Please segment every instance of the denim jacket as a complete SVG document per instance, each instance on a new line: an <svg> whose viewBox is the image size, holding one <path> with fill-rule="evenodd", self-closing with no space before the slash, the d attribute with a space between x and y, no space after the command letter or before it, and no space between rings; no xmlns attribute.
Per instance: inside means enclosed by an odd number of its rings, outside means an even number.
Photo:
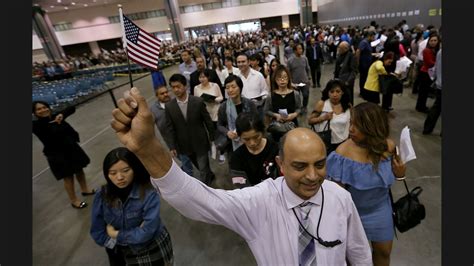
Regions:
<svg viewBox="0 0 474 266"><path fill-rule="evenodd" d="M164 226L161 222L160 215L160 195L153 189L148 189L145 194L143 200L140 200L139 193L139 186L135 183L127 199L123 204L119 198L118 207L113 208L108 205L102 197L102 190L98 190L95 196L93 205L91 218L92 220L90 234L98 245L113 249L116 245L127 246L132 250L136 252L146 247L151 241L159 236ZM106 227L109 223L119 232L116 239L109 237L107 233ZM140 226L143 221L143 227Z"/></svg>

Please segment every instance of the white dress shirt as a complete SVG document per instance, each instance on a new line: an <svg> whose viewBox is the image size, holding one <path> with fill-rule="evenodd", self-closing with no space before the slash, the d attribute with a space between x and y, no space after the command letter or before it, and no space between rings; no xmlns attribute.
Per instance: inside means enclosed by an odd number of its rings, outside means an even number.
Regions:
<svg viewBox="0 0 474 266"><path fill-rule="evenodd" d="M240 71L237 75L242 79L243 85L242 92L242 96L246 98L251 99L262 96L264 98L268 95L268 91L267 86L265 79L261 73L251 68L250 67L249 72L247 79Z"/></svg>
<svg viewBox="0 0 474 266"><path fill-rule="evenodd" d="M212 224L222 225L236 232L246 240L259 265L298 265L298 244L299 224L291 208L300 205L304 201L289 189L284 178L268 179L255 186L242 189L226 190L210 188L198 180L189 176L181 170L173 160L172 166L166 175L158 179L150 178L153 185L167 202L188 218ZM331 248L322 246L316 240L315 244L317 265L346 265L346 256L351 265L372 265L371 250L358 213L349 193L334 182L326 180L322 185L324 192L324 210L319 229L319 236L326 241L342 240L342 244ZM315 204L310 214L310 218L315 228L319 217L322 200L321 190L309 200ZM315 229L311 233L316 236Z"/></svg>

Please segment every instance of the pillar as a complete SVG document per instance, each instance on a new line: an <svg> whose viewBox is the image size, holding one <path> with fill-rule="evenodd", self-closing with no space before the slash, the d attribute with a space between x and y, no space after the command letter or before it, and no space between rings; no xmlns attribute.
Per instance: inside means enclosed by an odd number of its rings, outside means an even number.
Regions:
<svg viewBox="0 0 474 266"><path fill-rule="evenodd" d="M165 11L168 19L169 28L170 28L173 40L179 43L185 40L184 37L184 29L183 29L181 21L180 16L179 4L177 0L164 0L165 7Z"/></svg>
<svg viewBox="0 0 474 266"><path fill-rule="evenodd" d="M282 18L282 28L289 28L290 26L290 24L289 15L283 15Z"/></svg>
<svg viewBox="0 0 474 266"><path fill-rule="evenodd" d="M300 24L303 25L313 24L312 9L312 0L298 0L300 15Z"/></svg>
<svg viewBox="0 0 474 266"><path fill-rule="evenodd" d="M44 51L47 56L49 60L59 60L65 58L67 58L56 36L54 29L50 20L47 14L38 6L33 6L33 13L32 15L33 27L40 41Z"/></svg>

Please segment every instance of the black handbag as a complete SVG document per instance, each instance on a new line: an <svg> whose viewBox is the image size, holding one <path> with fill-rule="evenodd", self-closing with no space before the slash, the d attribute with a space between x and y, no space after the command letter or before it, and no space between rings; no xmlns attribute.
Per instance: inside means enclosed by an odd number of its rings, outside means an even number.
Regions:
<svg viewBox="0 0 474 266"><path fill-rule="evenodd" d="M392 203L394 225L398 230L401 233L405 232L419 224L425 217L425 208L423 204L421 204L418 198L419 194L423 191L419 185L410 191L405 180L403 180L405 187L407 191L407 194L393 203L393 196L390 190L390 196Z"/></svg>
<svg viewBox="0 0 474 266"><path fill-rule="evenodd" d="M290 121L282 123L275 120L273 120L269 125L267 129L268 132L273 133L279 133L284 134L289 131L295 128L296 128L296 126L294 122Z"/></svg>
<svg viewBox="0 0 474 266"><path fill-rule="evenodd" d="M312 126L312 130L316 132L318 134L325 144L326 148L326 150L329 150L331 143L331 135L332 133L330 127L330 120L328 120L328 122L324 128L323 131L319 132L317 132L313 124Z"/></svg>
<svg viewBox="0 0 474 266"><path fill-rule="evenodd" d="M380 91L383 94L391 93L392 94L401 94L403 91L403 85L402 81L397 78L396 76L389 74L387 75L379 75L379 79Z"/></svg>

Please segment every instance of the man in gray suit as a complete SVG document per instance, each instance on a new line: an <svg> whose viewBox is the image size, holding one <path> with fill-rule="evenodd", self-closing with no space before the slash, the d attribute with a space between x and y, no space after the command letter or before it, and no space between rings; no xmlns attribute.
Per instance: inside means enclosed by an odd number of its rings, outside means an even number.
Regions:
<svg viewBox="0 0 474 266"><path fill-rule="evenodd" d="M172 155L179 158L183 165L190 161L200 170L200 180L209 186L214 178L214 174L210 168L208 153L210 149L210 141L214 141L215 131L214 125L207 110L203 99L188 94L186 88L186 77L180 74L174 74L168 79L176 98L169 101L165 106L166 124L169 143ZM189 174L192 175L192 169L182 169Z"/></svg>

